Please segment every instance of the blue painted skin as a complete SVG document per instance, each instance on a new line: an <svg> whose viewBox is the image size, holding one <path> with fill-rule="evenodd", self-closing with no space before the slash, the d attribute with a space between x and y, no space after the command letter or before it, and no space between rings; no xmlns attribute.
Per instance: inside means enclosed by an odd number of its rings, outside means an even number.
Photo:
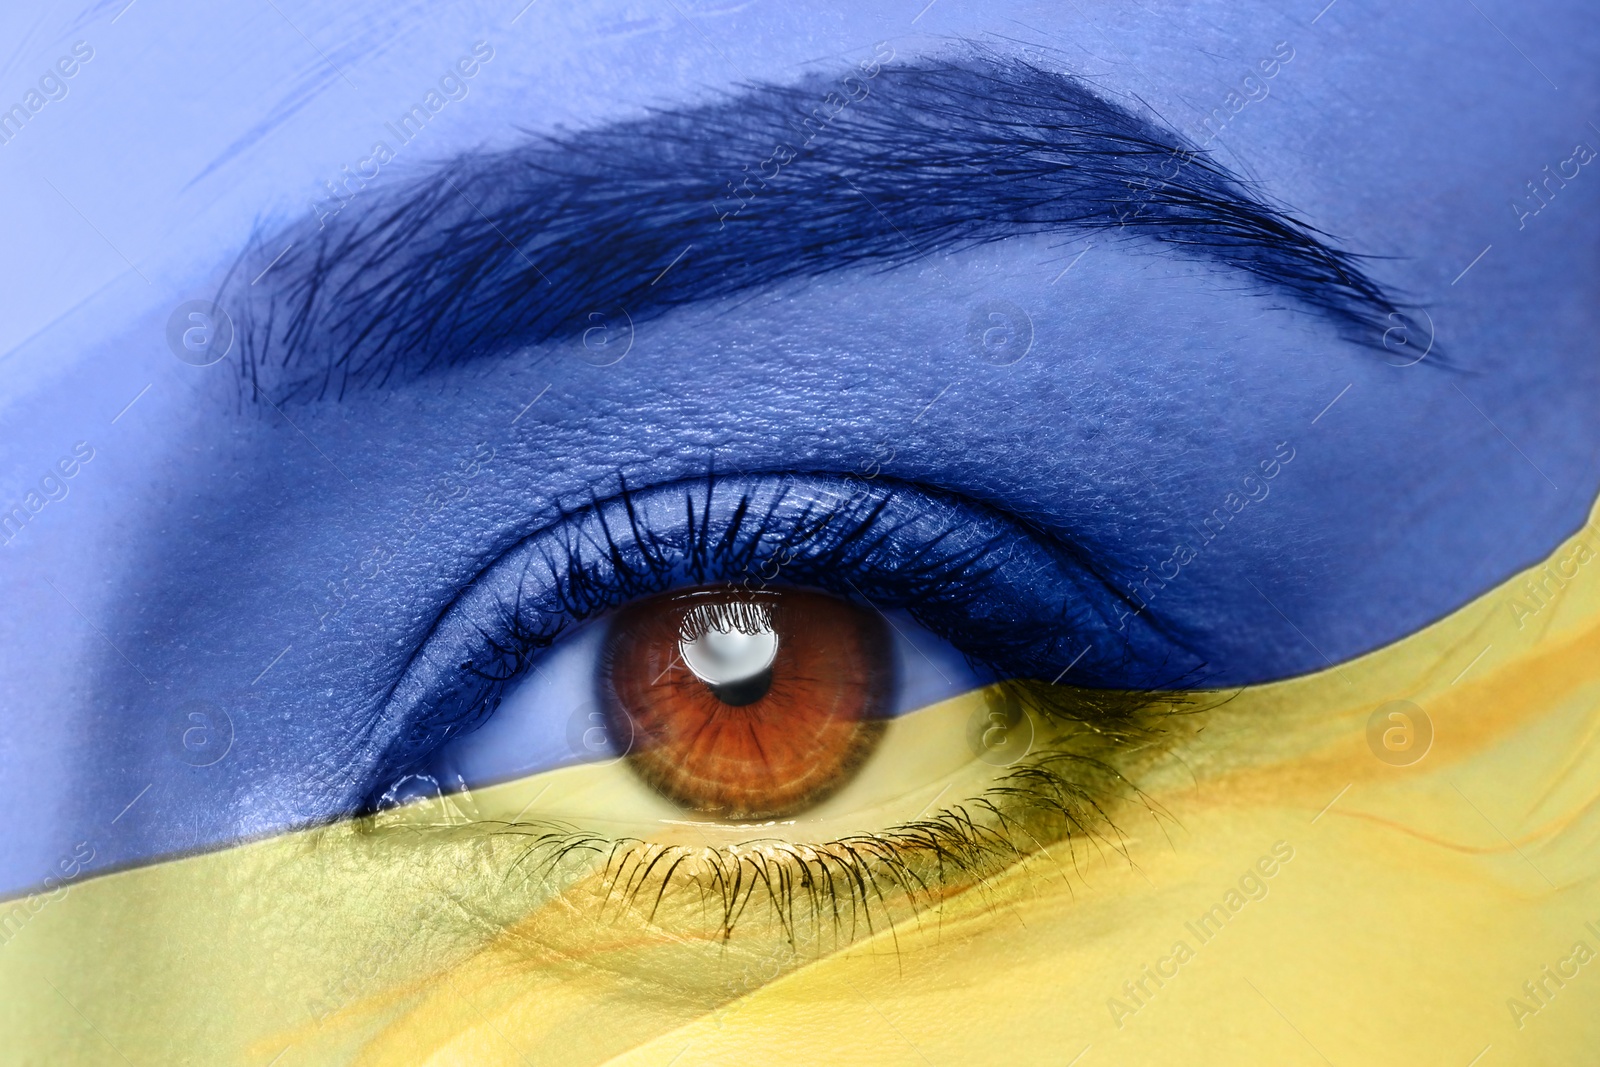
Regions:
<svg viewBox="0 0 1600 1067"><path fill-rule="evenodd" d="M1148 615L1190 636L1213 686L1299 675L1397 640L1535 560L1581 524L1596 492L1599 174L1585 165L1533 215L1525 184L1600 140L1600 14L1577 0L1486 11L1517 47L1470 7L1439 2L1405 10L1345 0L1327 12L1219 2L1159 15L1132 5L939 5L922 15L888 5L701 5L641 21L622 3L507 11L485 5L395 15L386 4L252 16L154 6L92 11L70 26L44 14L24 74L88 39L96 56L4 149L4 185L18 221L7 246L5 494L17 501L81 439L96 454L0 556L9 604L0 658L8 730L0 755L0 890L34 885L86 838L104 865L134 863L350 810L395 770L367 729L448 606L513 545L595 498L727 472L858 476L946 492L1079 550L1132 582L1194 552L1148 599ZM1040 234L912 262L889 271L843 270L640 322L620 363L569 338L353 396L277 409L240 395L236 359L199 369L174 359L162 335L174 306L210 292L251 235L310 218L322 186L481 39L495 49L469 87L381 172L386 183L469 148L515 146L528 130L589 129L656 105L714 101L742 83L848 70L884 40L906 58L989 33L992 45L1083 76L1113 99L1137 98L1195 142L1208 136L1201 122L1281 40L1295 55L1227 124L1210 151L1347 250L1391 257L1366 264L1374 279L1425 307L1452 368L1397 350L1362 348L1284 295L1145 242ZM968 342L973 310L998 300L1027 310L1034 337L1024 359L1001 367ZM191 767L221 737L203 706L226 708L234 736L216 764ZM332 74L296 26L345 72Z"/></svg>

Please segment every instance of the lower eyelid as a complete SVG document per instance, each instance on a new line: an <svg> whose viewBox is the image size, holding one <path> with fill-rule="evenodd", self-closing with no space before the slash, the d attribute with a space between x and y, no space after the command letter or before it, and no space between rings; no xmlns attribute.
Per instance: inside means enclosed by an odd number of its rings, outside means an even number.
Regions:
<svg viewBox="0 0 1600 1067"><path fill-rule="evenodd" d="M770 853L758 858L773 882L747 876L737 894L723 895L714 884L682 882L655 902L666 861L644 874L661 846L613 840L535 821L538 804L525 810L551 776L542 776L504 789L505 805L463 825L461 810L444 805L416 805L182 863L213 875L212 885L249 885L242 915L260 914L279 930L285 915L305 917L281 938L283 957L306 971L308 1023L297 998L292 1016L300 1048L320 1048L381 1027L397 1062L414 1062L420 1048L445 1050L458 1034L466 1046L512 997L526 1006L530 1032L561 1033L564 1027L593 1025L594 997L574 996L574 989L617 991L666 1018L686 1005L685 1022L857 938L887 933L885 920L913 914L902 889L887 874L855 889L843 881L851 863L843 842L832 842L826 863L833 879L824 883L820 857L808 863L813 884L830 886L819 899L804 896L799 862ZM1005 909L1011 902L1070 883L1075 855L1046 840L1054 855L1040 857L1036 873L1001 871L946 912L914 911L935 930L944 918ZM939 906L977 878L961 872L947 884L932 880L917 907ZM952 790L930 808L925 818L979 806ZM765 894L785 878L803 895L791 895L792 911L781 913ZM1109 806L1112 825L1125 826L1144 812ZM851 844L858 854L888 847L881 835ZM268 956L267 970L289 990L297 974L282 971ZM251 973L218 956L216 974ZM727 922L729 937L718 927L748 893L757 894ZM778 962L753 974L744 968L750 959ZM288 1041L266 1047L263 1062ZM1100 831L1115 846L1115 830Z"/></svg>
<svg viewBox="0 0 1600 1067"><path fill-rule="evenodd" d="M837 945L887 919L896 921L992 878L1024 858L1067 838L1070 849L1121 850L1120 820L1156 811L1140 798L1136 778L1174 743L1203 725L1204 709L1189 708L1181 697L1068 690L1036 683L1002 683L985 691L991 700L1020 701L1040 731L1041 748L1013 765L996 767L971 757L931 756L914 774L935 771L921 787L884 798L871 825L831 811L795 825L716 828L646 817L635 824L591 816L613 801L625 767L573 767L479 792L467 800L494 857L488 869L506 869L503 893L524 899L512 872L521 871L528 882L555 881L586 920L610 924L643 922L674 937L712 937L741 925ZM931 712L922 725L948 742L964 732L951 727L993 704L976 693ZM428 807L411 807L377 817L389 826L441 825ZM809 931L797 930L795 916L809 916Z"/></svg>

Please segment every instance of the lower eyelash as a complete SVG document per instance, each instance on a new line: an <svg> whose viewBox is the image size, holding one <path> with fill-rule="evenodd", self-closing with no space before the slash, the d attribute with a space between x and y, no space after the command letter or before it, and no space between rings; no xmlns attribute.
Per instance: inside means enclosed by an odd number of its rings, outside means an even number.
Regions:
<svg viewBox="0 0 1600 1067"><path fill-rule="evenodd" d="M816 844L756 840L733 846L666 845L635 838L613 839L576 829L537 822L499 824L487 832L516 840L521 853L514 866L530 878L565 884L564 900L617 922L640 922L679 936L727 939L754 919L793 948L832 949L917 915L954 894L971 888L983 892L990 881L1018 862L1065 840L1075 861L1080 840L1126 857L1127 838L1114 821L1117 812L1139 803L1155 818L1164 814L1128 776L1174 741L1173 716L1199 716L1209 708L1172 694L1079 690L1030 681L1001 683L998 688L1059 733L1050 746L1017 764L979 797L889 829ZM698 929L679 929L695 915Z"/></svg>

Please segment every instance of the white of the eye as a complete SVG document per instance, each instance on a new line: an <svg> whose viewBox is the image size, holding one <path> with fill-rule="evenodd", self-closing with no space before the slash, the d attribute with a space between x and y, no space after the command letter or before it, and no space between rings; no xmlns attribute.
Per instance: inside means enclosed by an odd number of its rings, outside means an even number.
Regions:
<svg viewBox="0 0 1600 1067"><path fill-rule="evenodd" d="M778 649L778 635L766 624L753 633L747 633L729 623L709 626L697 639L679 641L680 653L685 663L695 675L708 685L726 685L752 678L772 665Z"/></svg>

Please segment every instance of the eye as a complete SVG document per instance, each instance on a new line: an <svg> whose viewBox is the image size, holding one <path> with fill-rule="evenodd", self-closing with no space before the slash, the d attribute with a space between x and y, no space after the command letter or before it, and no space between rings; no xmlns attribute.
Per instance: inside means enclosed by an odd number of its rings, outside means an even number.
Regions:
<svg viewBox="0 0 1600 1067"><path fill-rule="evenodd" d="M472 820L529 843L529 872L571 865L630 897L648 894L658 908L674 884L721 896L715 925L763 913L781 924L801 893L815 916L914 900L985 879L1045 841L1100 831L1123 802L1137 798L1124 771L1158 749L1152 716L1178 706L1147 689L1198 666L1183 640L1117 590L1118 564L975 502L904 484L795 475L717 478L625 492L533 533L492 562L440 616L373 726L379 782L370 804L407 822L408 798L448 792ZM745 908L759 884L775 895L762 906ZM685 897L679 919L702 913Z"/></svg>

